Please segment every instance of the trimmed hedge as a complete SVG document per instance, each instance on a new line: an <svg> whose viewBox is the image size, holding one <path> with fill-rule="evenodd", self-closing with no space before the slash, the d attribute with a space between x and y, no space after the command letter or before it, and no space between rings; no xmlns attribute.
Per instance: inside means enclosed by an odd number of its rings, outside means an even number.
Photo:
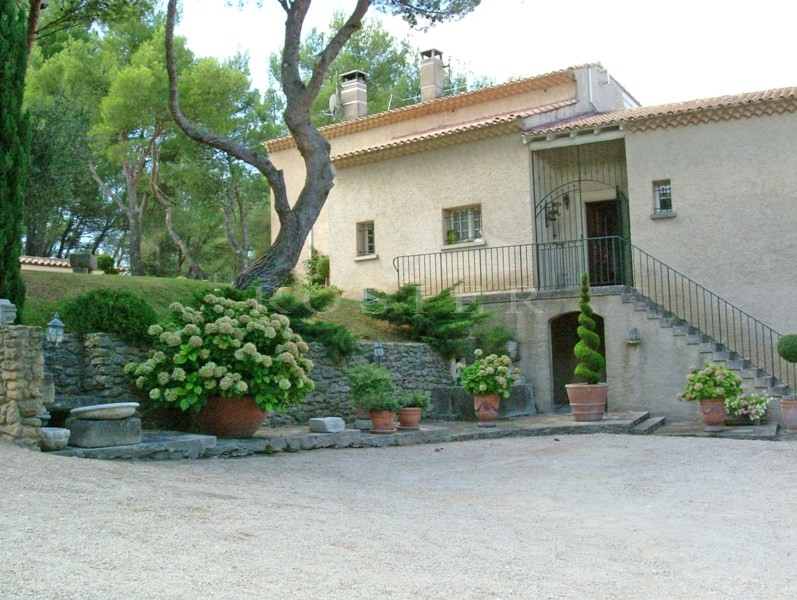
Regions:
<svg viewBox="0 0 797 600"><path fill-rule="evenodd" d="M78 296L66 302L59 311L60 317L68 330L81 336L88 333L101 332L112 334L127 341L142 345L148 342L149 338L147 331L149 327L157 322L158 318L153 308L144 300L130 292L108 289L97 289Z"/></svg>

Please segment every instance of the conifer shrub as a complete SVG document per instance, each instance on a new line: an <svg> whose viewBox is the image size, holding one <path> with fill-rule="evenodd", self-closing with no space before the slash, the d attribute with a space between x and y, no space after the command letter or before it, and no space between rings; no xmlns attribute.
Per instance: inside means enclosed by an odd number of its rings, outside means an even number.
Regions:
<svg viewBox="0 0 797 600"><path fill-rule="evenodd" d="M781 357L788 362L793 363L797 363L797 334L789 334L783 336L779 341L777 347L778 352Z"/></svg>
<svg viewBox="0 0 797 600"><path fill-rule="evenodd" d="M596 384L600 382L600 372L605 365L604 357L599 353L600 337L595 331L597 322L592 318L594 313L590 304L590 289L588 273L582 274L581 290L579 306L581 313L578 318L579 325L577 332L580 339L574 349L574 354L580 361L576 367L574 373L583 383Z"/></svg>
<svg viewBox="0 0 797 600"><path fill-rule="evenodd" d="M154 310L145 300L129 292L110 289L97 289L71 299L62 306L59 315L68 331L81 335L98 332L108 333L130 342L144 345L148 340L147 328L157 322L158 318Z"/></svg>

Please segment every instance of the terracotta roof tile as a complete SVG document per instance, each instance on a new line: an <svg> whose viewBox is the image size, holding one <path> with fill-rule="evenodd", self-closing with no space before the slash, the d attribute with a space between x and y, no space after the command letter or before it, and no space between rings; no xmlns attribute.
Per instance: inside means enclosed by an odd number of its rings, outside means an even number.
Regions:
<svg viewBox="0 0 797 600"><path fill-rule="evenodd" d="M730 120L783 112L793 112L797 110L797 87L790 87L740 94L723 96L651 106L633 108L580 117L559 123L530 130L525 133L527 138L593 128L603 128L622 125L634 130L644 130L715 121Z"/></svg>
<svg viewBox="0 0 797 600"><path fill-rule="evenodd" d="M41 266L54 267L70 268L70 264L69 259L58 258L40 257L22 255L18 258L21 265Z"/></svg>

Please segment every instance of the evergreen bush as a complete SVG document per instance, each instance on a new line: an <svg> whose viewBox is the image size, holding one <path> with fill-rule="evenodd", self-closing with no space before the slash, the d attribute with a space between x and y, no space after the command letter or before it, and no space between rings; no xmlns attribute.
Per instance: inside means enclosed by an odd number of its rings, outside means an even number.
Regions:
<svg viewBox="0 0 797 600"><path fill-rule="evenodd" d="M68 301L61 307L59 314L67 329L79 335L98 332L112 334L124 340L138 344L143 344L148 341L147 329L158 321L157 316L153 308L143 299L129 292L110 289L97 289L78 296Z"/></svg>
<svg viewBox="0 0 797 600"><path fill-rule="evenodd" d="M793 363L797 363L797 334L789 334L783 336L779 341L777 347L778 352L781 357L788 362Z"/></svg>
<svg viewBox="0 0 797 600"><path fill-rule="evenodd" d="M119 270L115 268L114 261L113 257L107 254L98 254L96 256L97 268L105 273L109 275L118 274Z"/></svg>
<svg viewBox="0 0 797 600"><path fill-rule="evenodd" d="M600 382L600 372L606 364L604 358L599 352L601 337L595 332L596 323L593 317L593 311L590 304L590 292L589 277L586 273L582 275L581 290L579 306L581 313L578 318L579 325L577 332L580 339L574 349L574 354L580 361L573 373L586 384L596 384Z"/></svg>
<svg viewBox="0 0 797 600"><path fill-rule="evenodd" d="M357 406L370 410L378 410L369 408L381 402L386 402L394 390L391 374L388 370L376 363L362 363L350 368L345 371L350 387L350 395Z"/></svg>

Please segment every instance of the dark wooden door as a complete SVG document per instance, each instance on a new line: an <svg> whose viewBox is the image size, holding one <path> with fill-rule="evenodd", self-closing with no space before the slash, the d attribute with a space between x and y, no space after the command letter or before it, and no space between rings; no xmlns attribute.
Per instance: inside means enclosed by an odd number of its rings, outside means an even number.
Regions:
<svg viewBox="0 0 797 600"><path fill-rule="evenodd" d="M622 226L618 203L615 199L610 201L590 202L585 204L588 253L588 262L590 281L591 286L614 285L621 283L622 269L621 261L622 257L621 248L618 241L614 236L622 236Z"/></svg>

